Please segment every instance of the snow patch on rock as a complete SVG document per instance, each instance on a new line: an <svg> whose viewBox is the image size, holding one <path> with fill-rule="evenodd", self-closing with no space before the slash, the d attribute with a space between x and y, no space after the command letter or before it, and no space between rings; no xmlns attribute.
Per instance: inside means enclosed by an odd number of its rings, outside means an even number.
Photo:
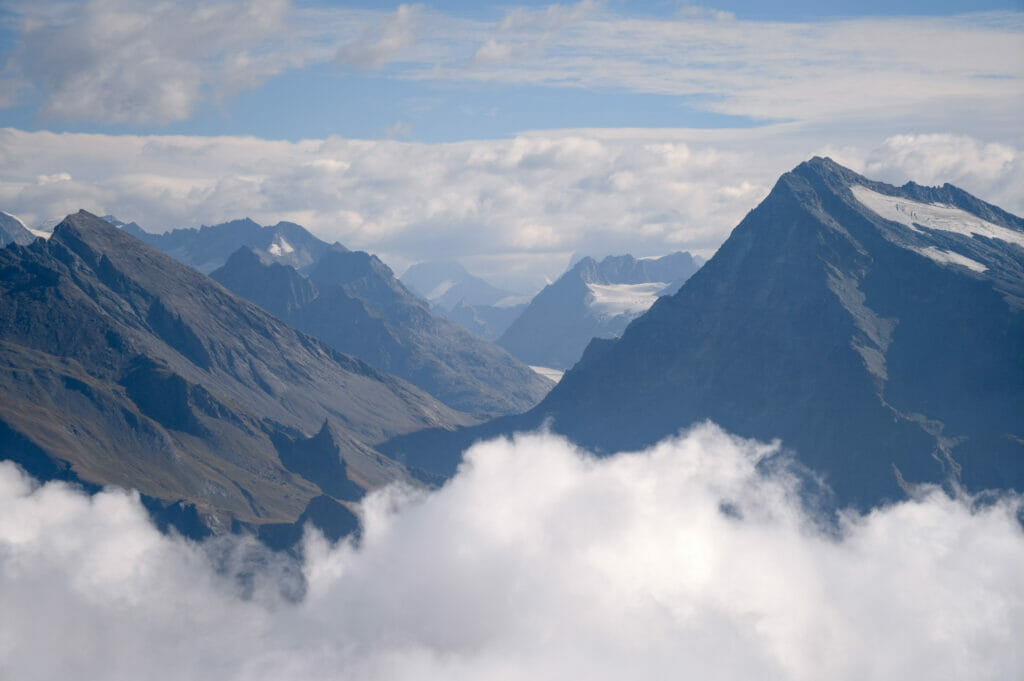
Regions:
<svg viewBox="0 0 1024 681"><path fill-rule="evenodd" d="M629 314L638 315L650 308L656 300L659 292L668 286L668 282L649 282L638 284L601 284L591 283L587 284L593 299L589 304L590 309L601 316L616 316L622 314Z"/></svg>
<svg viewBox="0 0 1024 681"><path fill-rule="evenodd" d="M946 205L921 203L901 197L885 195L869 189L861 185L853 185L850 189L855 198L864 206L885 219L902 224L918 232L922 232L921 227L956 233L971 237L976 235L1004 241L1024 247L1024 233L1009 229L984 220L964 210Z"/></svg>
<svg viewBox="0 0 1024 681"><path fill-rule="evenodd" d="M280 257L286 254L294 253L294 247L282 237L278 237L276 241L269 246L268 251L270 253L276 257Z"/></svg>
<svg viewBox="0 0 1024 681"><path fill-rule="evenodd" d="M984 272L988 269L985 265L981 263L955 252L943 250L933 246L929 246L924 248L917 248L912 250L940 264L944 265L951 264L960 265L979 273Z"/></svg>

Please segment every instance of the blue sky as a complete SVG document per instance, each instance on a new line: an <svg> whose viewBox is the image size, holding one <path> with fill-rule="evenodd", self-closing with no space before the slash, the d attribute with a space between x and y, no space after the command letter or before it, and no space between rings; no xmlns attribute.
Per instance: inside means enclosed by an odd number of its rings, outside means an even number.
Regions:
<svg viewBox="0 0 1024 681"><path fill-rule="evenodd" d="M170 4L137 0L9 0L0 13L0 207L40 227L79 207L110 213L157 230L249 216L264 222L294 219L322 236L385 255L398 271L419 260L450 256L529 288L559 273L575 252L653 255L682 247L709 255L780 174L813 154L828 154L859 171L890 182L955 183L1017 213L1024 209L1021 151L1024 134L1024 2L721 2L710 4L615 1L385 4L250 0L184 0Z"/></svg>

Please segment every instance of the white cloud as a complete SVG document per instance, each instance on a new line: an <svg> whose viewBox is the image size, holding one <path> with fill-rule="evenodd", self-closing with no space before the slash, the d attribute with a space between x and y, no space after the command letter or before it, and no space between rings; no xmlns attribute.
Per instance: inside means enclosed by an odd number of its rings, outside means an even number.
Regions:
<svg viewBox="0 0 1024 681"><path fill-rule="evenodd" d="M412 45L416 39L416 26L423 8L418 5L407 5L403 4L392 14L384 18L379 24L367 28L358 39L342 47L338 53L338 59L345 63L366 67L379 67L401 54L404 49Z"/></svg>
<svg viewBox="0 0 1024 681"><path fill-rule="evenodd" d="M638 678L795 679L1015 679L1024 668L1016 634L1024 624L1024 546L1018 498L953 500L936 490L922 489L917 498L863 515L846 515L837 532L824 530L800 508L784 466L763 478L754 465L775 450L704 426L645 451L595 460L554 436L539 434L477 445L458 475L441 490L427 495L393 487L370 496L362 507L365 527L361 547L309 539L302 568L308 588L296 604L281 598L275 583L285 571L244 566L257 583L248 599L240 596L233 562L246 548L200 547L159 535L147 522L136 498L113 490L89 499L59 483L33 489L9 462L0 466L0 665L11 678L290 679L489 679Z"/></svg>
<svg viewBox="0 0 1024 681"><path fill-rule="evenodd" d="M1024 210L1024 166L1019 148L963 136L907 135L882 139L786 126L745 130L585 130L526 133L509 140L487 140L440 144L335 138L289 142L237 137L131 136L37 133L0 128L0 156L5 172L0 181L0 209L18 215L31 226L54 223L79 208L136 221L152 231L220 222L249 216L265 224L292 219L327 240L380 254L398 271L420 260L454 257L508 287L529 290L562 273L572 253L658 255L684 248L708 257L746 213L765 196L779 175L815 154L828 154L871 177L901 184L911 179L923 183L949 181L1018 215Z"/></svg>
<svg viewBox="0 0 1024 681"><path fill-rule="evenodd" d="M1019 134L1019 121L1024 109L1020 95L1024 81L1024 64L1017 57L1024 48L1021 13L995 13L940 17L842 19L809 23L736 20L727 14L690 6L671 19L621 15L590 7L584 19L551 28L543 21L507 21L485 33L469 65L452 58L439 69L419 72L417 77L628 90L634 92L700 97L689 104L718 112L763 119L823 122L839 116L851 121L882 121L912 117L958 123L978 133L993 121ZM544 15L516 10L527 17Z"/></svg>
<svg viewBox="0 0 1024 681"><path fill-rule="evenodd" d="M13 2L9 8L21 37L5 65L11 83L0 91L0 104L13 105L15 86L24 93L33 88L42 97L41 114L54 119L88 120L111 124L162 124L189 119L202 100L214 101L263 84L268 79L290 69L331 60L343 43L352 41L378 19L378 14L346 10L328 12L294 9L288 0L226 0L153 3L142 0L88 0L78 3L50 2Z"/></svg>
<svg viewBox="0 0 1024 681"><path fill-rule="evenodd" d="M473 63L499 62L538 56L542 53L558 32L597 13L601 5L593 0L581 0L572 6L553 4L543 9L529 9L520 7L509 10L497 27L496 34L489 37L476 51L473 56Z"/></svg>
<svg viewBox="0 0 1024 681"><path fill-rule="evenodd" d="M807 23L740 20L720 11L691 6L666 19L623 14L592 0L543 8L511 7L500 20L467 19L416 5L401 5L394 11L354 9L330 5L293 7L285 0L150 3L139 0L90 0L80 3L21 0L10 5L22 37L7 66L0 102L10 104L27 87L42 93L44 115L116 123L172 122L187 119L200 102L258 86L275 74L335 59L364 68L391 64L386 77L586 88L682 96L688 106L759 119L824 122L840 117L857 124L928 119L942 127L978 135L996 129L1019 140L1022 104L1024 17L1020 12L977 13L951 17L899 17L839 19Z"/></svg>
<svg viewBox="0 0 1024 681"><path fill-rule="evenodd" d="M899 135L888 138L879 148L872 151L865 160L864 172L880 178L911 178L921 184L941 184L947 182L962 186L977 182L989 183L996 193L1008 195L1021 187L1021 151L999 143L984 143L966 136L932 134L928 135Z"/></svg>

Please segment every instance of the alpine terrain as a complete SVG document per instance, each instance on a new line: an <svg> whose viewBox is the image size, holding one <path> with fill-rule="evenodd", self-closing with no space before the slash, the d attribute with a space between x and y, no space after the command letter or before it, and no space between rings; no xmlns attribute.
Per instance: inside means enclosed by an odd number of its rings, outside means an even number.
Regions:
<svg viewBox="0 0 1024 681"><path fill-rule="evenodd" d="M265 261L259 254L243 246L210 276L231 290L266 309L294 327L318 337L343 352L357 356L377 368L406 379L456 409L483 416L518 413L537 405L553 384L520 363L500 347L473 334L453 322L432 313L428 304L408 291L385 264L374 255L332 246L308 270L308 277L285 265Z"/></svg>
<svg viewBox="0 0 1024 681"><path fill-rule="evenodd" d="M144 231L136 223L120 224L116 219L111 223L138 238L204 273L208 273L224 264L229 256L241 246L248 246L269 262L275 262L301 268L311 265L332 246L316 237L301 226L290 222L281 222L272 226L262 226L250 219L246 218L211 226L177 229L161 234L155 234Z"/></svg>
<svg viewBox="0 0 1024 681"><path fill-rule="evenodd" d="M0 248L10 243L16 243L22 245L26 245L32 242L36 237L19 219L14 216L4 212L0 211Z"/></svg>
<svg viewBox="0 0 1024 681"><path fill-rule="evenodd" d="M638 259L630 255L610 256L599 262L590 257L584 257L555 282L542 289L502 335L497 342L527 364L564 370L574 365L592 338L610 338L619 336L630 321L648 309L658 296L673 293L699 268L700 262L686 252L677 252L660 258Z"/></svg>
<svg viewBox="0 0 1024 681"><path fill-rule="evenodd" d="M71 479L92 488L110 484L138 490L157 518L193 535L249 527L272 544L286 544L298 538L296 522L311 519L336 537L355 528L357 520L345 506L368 490L408 474L374 449L376 443L429 426L447 428L474 422L413 386L295 330L201 274L85 211L66 217L46 240L0 248L0 452L39 479Z"/></svg>
<svg viewBox="0 0 1024 681"><path fill-rule="evenodd" d="M452 434L436 431L390 442L387 450L448 472L465 444L477 438L545 424L585 446L609 452L642 447L708 418L740 436L769 440L777 438L835 491L835 502L865 507L901 497L909 484L931 482L982 488L1024 489L1024 221L953 186L926 187L911 183L897 187L869 180L827 159L814 158L782 176L766 199L743 219L720 249L675 295L662 297L617 340L596 340L541 404L528 413Z"/></svg>
<svg viewBox="0 0 1024 681"><path fill-rule="evenodd" d="M497 287L483 279L472 274L456 261L432 261L413 265L401 277L402 283L415 293L430 302L435 311L487 340L496 340L521 313L527 305L529 298Z"/></svg>

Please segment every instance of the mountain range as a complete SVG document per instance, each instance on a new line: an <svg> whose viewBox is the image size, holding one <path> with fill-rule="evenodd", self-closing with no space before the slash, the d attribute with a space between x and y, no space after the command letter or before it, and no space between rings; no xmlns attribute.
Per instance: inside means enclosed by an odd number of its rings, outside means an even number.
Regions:
<svg viewBox="0 0 1024 681"><path fill-rule="evenodd" d="M435 381L434 392L442 392L448 366L470 407L487 404L472 381L496 373L515 384L534 374L470 333L436 316L374 256L241 221L227 231L258 236L264 246L235 246L211 278L132 236L136 227L116 227L84 211L67 217L48 237L0 247L0 453L42 480L68 479L92 490L108 484L136 489L159 525L196 537L212 532L251 531L276 548L293 544L309 520L337 538L359 527L350 505L369 490L394 480L439 483L454 472L466 446L478 439L544 426L599 454L641 448L707 419L742 437L779 441L806 473L807 493L834 507L868 508L912 493L919 482L975 490L1024 487L1024 221L951 185L896 187L867 179L827 159L815 158L786 173L701 269L686 253L655 261L624 257L580 260L565 278L588 314L616 319L630 310L635 286L653 303L615 338L593 338L558 385L531 409L532 394L521 394L525 411L486 421L455 409L458 388L447 404L385 369ZM212 243L227 248L216 228L188 232L211 245L204 267L217 261ZM543 346L554 327L539 324L534 339ZM493 388L493 399L517 397L512 389ZM376 367L347 353L374 354ZM689 277L674 293L673 271Z"/></svg>
<svg viewBox="0 0 1024 681"><path fill-rule="evenodd" d="M499 344L527 364L564 370L575 364L592 338L610 338L619 336L630 322L649 308L658 296L673 293L699 268L700 262L686 252L677 252L660 258L638 259L630 255L609 256L599 262L589 256L581 259L556 281L540 291L518 317L511 323L498 340Z"/></svg>
<svg viewBox="0 0 1024 681"><path fill-rule="evenodd" d="M125 224L115 219L111 222L124 231L203 273L211 272L224 264L229 256L241 246L248 246L267 261L303 268L312 264L332 246L310 233L302 226L288 222L280 222L272 226L262 226L248 218L210 226L176 229L160 234L147 232L134 222ZM332 248L342 248L337 243ZM105 216L109 222L112 216Z"/></svg>
<svg viewBox="0 0 1024 681"><path fill-rule="evenodd" d="M0 249L0 394L0 451L40 479L71 479L87 486L117 485L138 490L157 516L192 534L246 527L273 540L295 540L295 521L311 517L339 531L355 527L355 519L345 505L370 489L396 479L408 479L408 472L373 449L379 442L426 427L452 427L475 422L412 385L299 332L201 274L85 211L65 218L48 238Z"/></svg>
<svg viewBox="0 0 1024 681"><path fill-rule="evenodd" d="M1024 221L955 187L892 186L871 181L827 159L814 158L781 177L766 199L745 217L713 257L673 295L662 297L616 339L595 339L544 401L529 412L456 432L426 431L383 444L384 452L450 474L463 448L474 440L546 425L586 447L603 453L643 447L700 421L711 420L742 437L777 439L832 490L834 504L866 507L902 497L916 483L937 483L974 489L1024 489Z"/></svg>
<svg viewBox="0 0 1024 681"><path fill-rule="evenodd" d="M485 339L496 340L521 313L526 308L529 298L497 287L483 279L470 273L457 261L431 261L413 265L402 275L401 280L409 289L428 301L435 311Z"/></svg>
<svg viewBox="0 0 1024 681"><path fill-rule="evenodd" d="M292 267L267 261L245 246L234 253L222 267L211 273L211 277L297 328L321 339L335 348L358 357L380 369L406 379L456 409L484 417L521 412L537 404L553 384L516 360L501 348L474 335L453 322L433 314L425 301L411 294L376 256L335 246L325 251L304 276Z"/></svg>

